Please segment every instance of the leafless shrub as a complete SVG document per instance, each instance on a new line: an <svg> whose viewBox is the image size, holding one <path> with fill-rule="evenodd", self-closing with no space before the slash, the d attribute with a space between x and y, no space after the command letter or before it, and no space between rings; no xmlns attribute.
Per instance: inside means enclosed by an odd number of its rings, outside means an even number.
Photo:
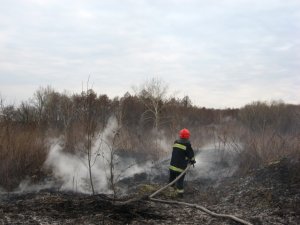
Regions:
<svg viewBox="0 0 300 225"><path fill-rule="evenodd" d="M250 104L241 109L239 116L240 116L240 120L248 130L243 138L244 148L240 156L240 168L241 172L257 168L276 160L295 154L297 147L295 146L299 145L299 139L295 138L295 133L296 135L299 131L293 126L296 121L294 107L291 107L280 102L273 102L269 103L261 102L257 102Z"/></svg>

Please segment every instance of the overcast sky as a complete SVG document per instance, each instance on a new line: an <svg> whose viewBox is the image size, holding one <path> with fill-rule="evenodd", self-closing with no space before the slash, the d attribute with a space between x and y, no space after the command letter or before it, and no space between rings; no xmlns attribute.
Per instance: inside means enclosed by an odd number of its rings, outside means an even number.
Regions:
<svg viewBox="0 0 300 225"><path fill-rule="evenodd" d="M188 94L195 105L215 108L240 107L250 102L259 100L263 101L282 100L287 103L300 104L300 0L294 0L84 0L0 0L0 93L5 102L18 104L21 100L28 100L39 87L50 86L60 92L66 90L72 93L79 93L82 89L82 83L86 83L89 77L94 90L99 94L107 94L111 97L124 95L126 91L133 93L132 86L140 84L153 77L160 78L169 84L169 94L177 93L177 98Z"/></svg>

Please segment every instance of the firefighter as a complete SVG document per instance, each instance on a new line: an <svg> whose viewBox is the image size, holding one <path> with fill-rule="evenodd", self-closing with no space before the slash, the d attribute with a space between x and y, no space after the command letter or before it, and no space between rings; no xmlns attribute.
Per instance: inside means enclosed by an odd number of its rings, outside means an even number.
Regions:
<svg viewBox="0 0 300 225"><path fill-rule="evenodd" d="M179 139L177 139L174 143L173 147L172 156L169 169L170 170L169 183L173 181L176 177L180 175L182 171L186 168L188 163L191 163L193 166L196 162L194 156L194 152L192 148L191 144L189 140L190 136L190 133L188 129L185 128L179 131ZM177 193L178 197L183 197L184 191L184 174L176 183Z"/></svg>

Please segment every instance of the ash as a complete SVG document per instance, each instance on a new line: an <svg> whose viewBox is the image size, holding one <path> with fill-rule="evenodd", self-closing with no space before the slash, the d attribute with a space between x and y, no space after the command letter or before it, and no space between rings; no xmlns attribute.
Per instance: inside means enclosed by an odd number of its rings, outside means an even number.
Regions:
<svg viewBox="0 0 300 225"><path fill-rule="evenodd" d="M128 199L140 194L136 185L121 199L114 200L111 196L103 194L91 195L68 192L61 192L49 189L28 193L1 193L0 198L0 224L96 224L201 224L220 225L239 224L230 220L213 217L197 209L186 207L159 203L144 199L120 206L113 203ZM229 177L216 181L207 179L187 180L185 196L181 199L163 194L157 197L164 199L177 200L201 205L215 212L233 214L256 225L283 224L295 225L300 223L300 162L290 159L285 159L270 164L243 177ZM162 186L161 182L154 185L155 178L147 185ZM146 181L138 177L142 183Z"/></svg>

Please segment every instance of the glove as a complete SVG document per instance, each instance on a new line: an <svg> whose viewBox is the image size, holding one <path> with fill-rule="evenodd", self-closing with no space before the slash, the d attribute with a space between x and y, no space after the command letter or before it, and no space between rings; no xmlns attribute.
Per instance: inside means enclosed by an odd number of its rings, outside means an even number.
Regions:
<svg viewBox="0 0 300 225"><path fill-rule="evenodd" d="M191 159L190 162L194 167L195 162L196 163L195 159Z"/></svg>

